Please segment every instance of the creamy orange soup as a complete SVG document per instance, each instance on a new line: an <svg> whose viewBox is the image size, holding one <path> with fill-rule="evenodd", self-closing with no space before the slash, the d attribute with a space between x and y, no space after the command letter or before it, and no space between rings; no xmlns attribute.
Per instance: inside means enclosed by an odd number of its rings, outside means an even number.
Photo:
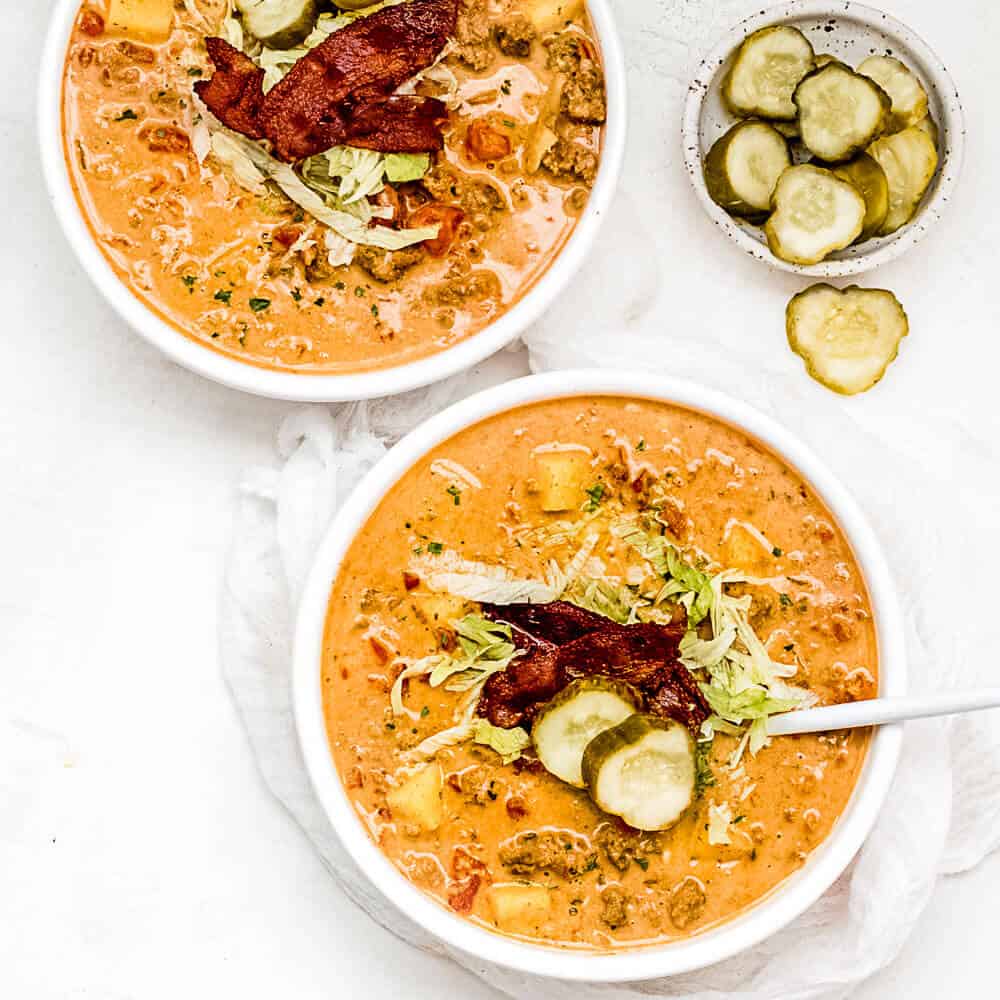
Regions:
<svg viewBox="0 0 1000 1000"><path fill-rule="evenodd" d="M421 180L385 184L367 199L380 225L399 228L432 222L448 209L439 239L391 251L356 245L350 265L323 243L327 230L271 183L246 187L202 135L207 117L192 95L193 84L212 75L203 39L219 33L230 4L222 0L173 5L168 37L150 41L147 33L116 29L106 5L92 0L82 9L66 57L64 93L65 154L73 185L96 242L122 282L153 311L193 340L235 359L261 366L305 373L361 372L415 361L456 344L492 323L528 292L558 255L586 205L597 171L604 106L604 82L592 26L580 3L522 5L510 0L461 0L456 32L435 72L419 83L417 93L445 98L450 107L443 151L433 154Z"/></svg>
<svg viewBox="0 0 1000 1000"><path fill-rule="evenodd" d="M804 864L844 811L865 758L868 736L863 730L776 739L752 753L740 731L698 734L702 768L695 798L675 826L658 832L639 832L597 808L587 791L562 782L541 768L530 745L507 764L493 748L467 739L427 757L425 740L454 726L477 692L456 693L418 673L401 684L402 712L393 709L391 691L400 671L426 655L456 655L455 624L480 606L442 588L441 571L455 572L476 563L524 580L544 580L553 563L568 571L585 538L598 537L581 574L563 595L593 607L594 586L637 608L632 617L649 621L664 578L618 533L617 526L637 518L682 555L686 564L712 575L725 568L740 580L721 587L729 597L750 596L747 620L789 685L821 705L874 696L877 686L876 636L864 581L845 537L820 499L795 471L749 436L706 415L659 402L580 397L546 402L509 411L463 431L414 464L375 510L349 549L331 593L321 675L329 742L346 791L368 833L402 874L435 899L484 927L517 937L583 949L603 949L662 942L702 932L754 904ZM659 611L678 617L669 597ZM410 793L417 784L422 804L415 808Z"/></svg>

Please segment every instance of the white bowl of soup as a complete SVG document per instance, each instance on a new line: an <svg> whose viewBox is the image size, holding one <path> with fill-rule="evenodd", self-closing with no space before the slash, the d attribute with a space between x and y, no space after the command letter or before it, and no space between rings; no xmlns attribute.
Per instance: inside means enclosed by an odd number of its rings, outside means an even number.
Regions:
<svg viewBox="0 0 1000 1000"><path fill-rule="evenodd" d="M299 608L294 653L294 706L303 755L317 796L344 844L367 877L415 922L467 954L532 974L592 981L630 981L675 974L723 960L773 934L815 902L845 869L873 825L893 775L902 739L898 727L768 740L763 716L808 705L903 693L906 679L900 612L878 541L846 489L793 434L738 400L692 383L646 374L569 371L517 380L462 401L410 433L366 476L336 517L319 551Z"/></svg>
<svg viewBox="0 0 1000 1000"><path fill-rule="evenodd" d="M249 0L203 0L182 6L167 0L62 0L55 6L41 70L39 122L42 159L53 207L85 271L123 319L173 360L209 378L250 392L287 399L340 400L381 396L418 387L468 368L510 342L549 307L580 265L608 209L623 158L626 119L624 63L607 0L490 4L480 0L417 0L350 11L306 0L268 0L271 19L251 20ZM377 78L346 76L339 103L311 110L319 122L307 137L295 136L296 114L319 59L365 74L386 38L397 47ZM231 85L239 71L250 74L239 105ZM274 19L294 7L307 19L295 25ZM427 43L425 27L435 15L439 34ZM361 44L368 45L365 59L349 60ZM364 29L374 17L386 30Z"/></svg>

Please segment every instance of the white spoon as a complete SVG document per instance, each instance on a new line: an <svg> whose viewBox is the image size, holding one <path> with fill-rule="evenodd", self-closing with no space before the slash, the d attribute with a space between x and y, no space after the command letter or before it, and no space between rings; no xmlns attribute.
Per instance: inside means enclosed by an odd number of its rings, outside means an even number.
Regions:
<svg viewBox="0 0 1000 1000"><path fill-rule="evenodd" d="M791 735L885 724L920 718L971 712L1000 707L1000 687L960 692L949 692L917 696L872 699L789 712L771 717L768 721L768 735Z"/></svg>

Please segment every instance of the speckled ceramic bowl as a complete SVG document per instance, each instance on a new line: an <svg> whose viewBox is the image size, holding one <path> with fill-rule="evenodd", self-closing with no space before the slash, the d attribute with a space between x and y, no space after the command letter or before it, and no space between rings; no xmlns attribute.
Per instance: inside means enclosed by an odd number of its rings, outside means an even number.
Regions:
<svg viewBox="0 0 1000 1000"><path fill-rule="evenodd" d="M913 31L884 12L857 3L816 0L793 0L762 11L740 23L702 60L691 83L685 105L683 128L685 164L699 199L717 227L749 255L785 271L816 277L840 277L864 272L891 261L916 244L939 219L949 203L960 173L965 131L963 111L955 85L939 59ZM828 53L855 67L871 54L888 54L899 58L919 77L928 95L930 113L938 127L939 168L914 218L895 233L847 248L814 265L796 265L778 259L768 249L762 229L730 216L709 197L703 178L703 159L714 142L737 121L721 104L720 88L735 50L747 35L773 24L787 24L801 29L818 53Z"/></svg>

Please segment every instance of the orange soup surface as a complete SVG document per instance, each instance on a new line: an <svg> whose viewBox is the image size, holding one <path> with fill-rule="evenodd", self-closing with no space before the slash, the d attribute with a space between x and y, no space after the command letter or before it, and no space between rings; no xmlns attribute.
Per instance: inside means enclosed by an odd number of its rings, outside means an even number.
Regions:
<svg viewBox="0 0 1000 1000"><path fill-rule="evenodd" d="M863 731L751 740L752 719L740 717L730 692L749 685L748 705L760 692L750 680L751 644L766 665L763 697L794 696L802 706L874 697L877 687L876 635L866 588L848 542L819 497L794 469L742 432L702 413L654 401L602 397L560 399L514 409L464 430L416 462L380 503L350 546L331 592L321 666L330 752L360 821L398 871L436 900L481 926L524 939L594 951L656 943L694 935L747 909L799 869L828 834L847 805L865 757L868 735ZM698 772L692 800L677 822L663 830L639 830L597 807L589 790L558 779L540 762L527 715L504 747L483 718L484 695L500 682L488 673L509 647L475 645L476 623L504 617L504 606L470 599L470 587L507 598L519 580L540 600L555 598L609 618L611 630L658 622L686 631L680 655L705 655L723 605L749 631L733 641L720 668L683 660L712 703L711 719L693 733ZM718 577L713 609L701 617L690 587ZM502 670L523 669L523 649ZM720 721L716 708L740 721ZM670 553L670 569L655 553Z"/></svg>
<svg viewBox="0 0 1000 1000"><path fill-rule="evenodd" d="M168 7L166 27L158 36L145 22L130 26L114 20L108 5L91 0L83 7L71 37L65 64L63 115L66 161L81 209L99 247L121 281L157 315L205 347L254 365L303 373L357 373L415 362L468 338L503 315L531 289L562 249L586 205L597 171L605 109L604 79L592 26L581 3L563 5L556 20L509 0L458 0L457 26L437 62L412 78L401 90L440 99L446 107L442 148L396 174L372 151L337 146L337 167L322 154L291 164L297 177L326 208L362 216L361 234L437 230L437 236L392 249L345 239L296 201L269 175L263 177L238 148L243 138L223 129L192 91L213 74L204 39L215 35L235 42L266 71L266 88L326 33L367 12L321 12L311 35L291 49L263 45L225 0L204 0L186 5L160 0L130 6L139 11ZM346 181L332 170L346 170L345 158L355 171Z"/></svg>

